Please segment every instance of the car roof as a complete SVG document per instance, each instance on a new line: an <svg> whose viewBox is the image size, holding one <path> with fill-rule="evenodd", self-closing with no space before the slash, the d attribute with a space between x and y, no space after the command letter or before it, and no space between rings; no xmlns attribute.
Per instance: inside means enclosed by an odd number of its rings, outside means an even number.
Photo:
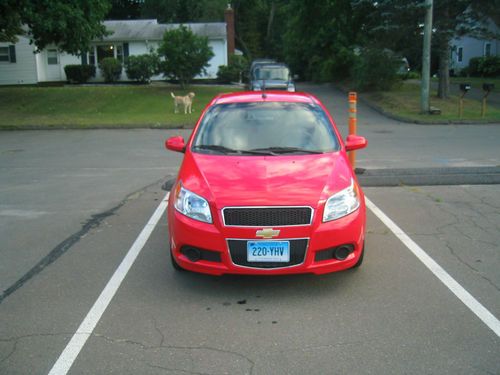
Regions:
<svg viewBox="0 0 500 375"><path fill-rule="evenodd" d="M288 65L284 63L261 63L263 64L259 64L258 68L260 69L265 68L285 68L289 69Z"/></svg>
<svg viewBox="0 0 500 375"><path fill-rule="evenodd" d="M300 103L319 104L319 100L311 94L302 92L273 91L269 91L250 91L222 94L218 96L210 103L211 105L218 104L244 103L261 102L289 102Z"/></svg>

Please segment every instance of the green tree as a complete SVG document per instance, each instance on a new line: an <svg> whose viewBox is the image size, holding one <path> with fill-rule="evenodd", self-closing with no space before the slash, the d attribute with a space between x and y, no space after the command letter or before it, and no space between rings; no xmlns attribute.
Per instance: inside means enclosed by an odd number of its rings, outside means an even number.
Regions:
<svg viewBox="0 0 500 375"><path fill-rule="evenodd" d="M102 21L109 8L109 0L68 1L62 0L1 0L0 5L0 40L13 42L17 41L16 35L27 35L39 50L50 44L56 44L59 49L74 54L87 50L91 40L104 36L106 32Z"/></svg>
<svg viewBox="0 0 500 375"><path fill-rule="evenodd" d="M159 55L165 58L160 68L164 75L171 78L178 79L183 88L197 75L201 73L206 73L206 69L209 65L208 62L215 55L208 43L208 38L199 36L193 33L190 29L182 25L179 28L166 31L160 44L158 51Z"/></svg>
<svg viewBox="0 0 500 375"><path fill-rule="evenodd" d="M284 51L286 58L293 70L305 78L320 81L329 81L347 77L354 57L353 50L357 37L358 27L353 27L353 12L350 0L317 0L313 2L306 2L299 0L290 0L288 7L288 19L284 41ZM314 23L315 27L311 27Z"/></svg>
<svg viewBox="0 0 500 375"><path fill-rule="evenodd" d="M227 0L142 0L141 15L142 18L155 18L161 23L184 23L193 22L222 21L224 18L224 10L228 3Z"/></svg>
<svg viewBox="0 0 500 375"><path fill-rule="evenodd" d="M434 0L432 46L433 52L432 57L438 60L439 83L438 88L438 97L445 98L449 96L450 41L456 36L469 35L479 37L490 36L486 26L489 18L498 24L500 11L500 0ZM382 0L375 2L368 0L355 0L355 7L363 7L367 16L362 26L366 31L365 43L386 46L406 56L406 51L411 50L410 62L417 56L421 57L422 39L421 28L424 18L423 0Z"/></svg>
<svg viewBox="0 0 500 375"><path fill-rule="evenodd" d="M144 1L142 0L111 0L111 7L105 19L112 20L137 19L141 16L141 11Z"/></svg>

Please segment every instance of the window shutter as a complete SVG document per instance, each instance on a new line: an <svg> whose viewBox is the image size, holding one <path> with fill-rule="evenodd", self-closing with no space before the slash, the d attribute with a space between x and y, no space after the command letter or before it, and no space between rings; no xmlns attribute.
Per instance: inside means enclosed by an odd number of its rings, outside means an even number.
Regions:
<svg viewBox="0 0 500 375"><path fill-rule="evenodd" d="M81 64L83 65L87 65L87 53L82 53L81 56Z"/></svg>
<svg viewBox="0 0 500 375"><path fill-rule="evenodd" d="M16 63L16 58L15 45L10 45L9 48L10 62L12 63Z"/></svg>
<svg viewBox="0 0 500 375"><path fill-rule="evenodd" d="M123 50L125 60L127 57L128 59L129 53L129 43L123 43Z"/></svg>

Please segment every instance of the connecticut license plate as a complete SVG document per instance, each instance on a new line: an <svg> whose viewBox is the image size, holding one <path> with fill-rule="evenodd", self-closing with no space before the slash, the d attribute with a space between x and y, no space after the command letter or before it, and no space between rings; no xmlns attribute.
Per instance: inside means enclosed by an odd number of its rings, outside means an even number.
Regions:
<svg viewBox="0 0 500 375"><path fill-rule="evenodd" d="M290 262L290 245L289 241L247 241L247 261L252 262Z"/></svg>

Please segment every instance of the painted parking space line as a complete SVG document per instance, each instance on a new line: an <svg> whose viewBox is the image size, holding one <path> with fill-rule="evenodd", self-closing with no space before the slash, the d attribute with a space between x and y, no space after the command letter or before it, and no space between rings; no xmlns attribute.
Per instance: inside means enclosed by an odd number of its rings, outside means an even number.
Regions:
<svg viewBox="0 0 500 375"><path fill-rule="evenodd" d="M382 211L372 202L365 196L366 205L389 229L427 268L481 320L500 338L500 321L464 288L436 262L416 243L400 228Z"/></svg>
<svg viewBox="0 0 500 375"><path fill-rule="evenodd" d="M169 193L167 193L143 229L110 279L98 298L57 360L50 371L48 375L63 375L67 374L88 339L92 334L95 328L120 286L138 256L167 208Z"/></svg>

